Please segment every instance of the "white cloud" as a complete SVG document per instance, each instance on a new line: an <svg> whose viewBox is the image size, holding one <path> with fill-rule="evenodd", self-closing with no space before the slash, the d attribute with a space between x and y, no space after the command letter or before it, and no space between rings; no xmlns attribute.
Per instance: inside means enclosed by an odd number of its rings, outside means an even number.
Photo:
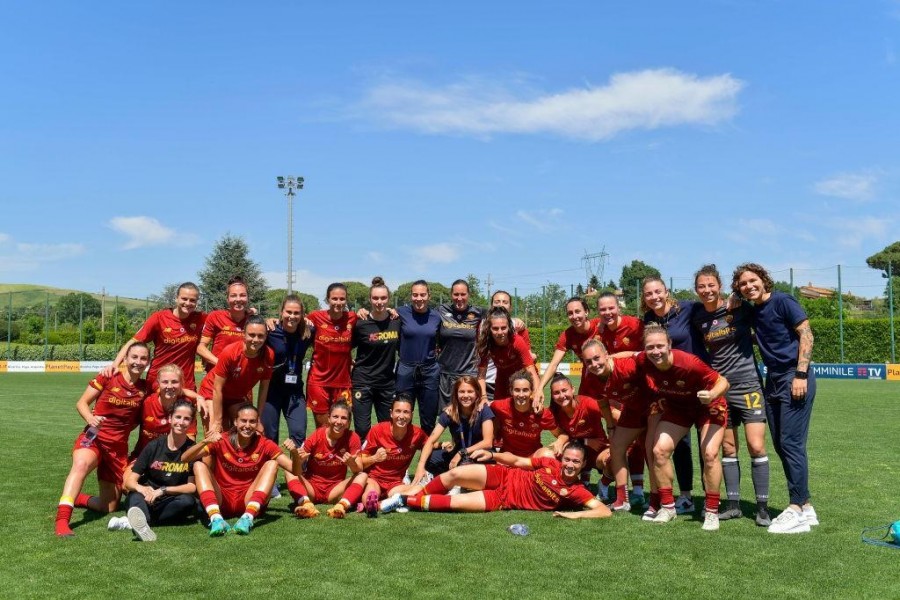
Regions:
<svg viewBox="0 0 900 600"><path fill-rule="evenodd" d="M122 249L129 250L147 246L162 245L175 245L182 246L195 244L198 240L195 235L180 232L165 226L153 217L143 216L136 216L132 217L115 217L109 220L109 226L114 230L124 235L128 238Z"/></svg>
<svg viewBox="0 0 900 600"><path fill-rule="evenodd" d="M0 253L0 272L27 272L37 270L43 263L54 262L77 257L84 254L86 250L85 245L78 243L68 243L50 244L15 242L10 235L0 233L0 244L4 245Z"/></svg>
<svg viewBox="0 0 900 600"><path fill-rule="evenodd" d="M556 208L531 211L520 210L515 213L517 218L527 224L541 231L551 231L557 227L563 213L562 209Z"/></svg>
<svg viewBox="0 0 900 600"><path fill-rule="evenodd" d="M375 251L368 251L365 256L371 262L375 264L381 264L385 262L385 258L383 254L379 252Z"/></svg>
<svg viewBox="0 0 900 600"><path fill-rule="evenodd" d="M537 92L512 85L506 87L481 78L472 78L440 87L412 81L385 82L374 86L368 91L359 107L361 114L393 126L431 134L455 134L485 137L495 134L550 134L567 138L595 141L609 139L621 132L636 129L652 129L682 125L712 125L729 120L738 112L737 97L745 83L727 74L705 77L664 68L613 74L605 85L548 92Z"/></svg>
<svg viewBox="0 0 900 600"><path fill-rule="evenodd" d="M356 274L322 275L305 269L295 270L295 279L292 286L293 290L312 295L319 299L321 306L325 305L324 298L327 287L332 283L340 281L357 281L368 285L371 281L372 275L360 275ZM261 274L270 288L277 289L285 289L287 281L286 271L268 271ZM389 287L393 288L396 284L386 277Z"/></svg>
<svg viewBox="0 0 900 600"><path fill-rule="evenodd" d="M829 225L837 232L836 238L840 245L850 248L860 248L865 241L877 240L885 240L889 231L893 225L892 219L869 217L856 218L844 218L832 221Z"/></svg>
<svg viewBox="0 0 900 600"><path fill-rule="evenodd" d="M411 256L419 262L427 264L447 264L457 261L461 256L461 248L459 244L445 242L412 248L410 252Z"/></svg>
<svg viewBox="0 0 900 600"><path fill-rule="evenodd" d="M818 194L858 201L865 201L871 199L874 193L878 178L877 174L868 171L856 173L842 173L815 183L814 189Z"/></svg>
<svg viewBox="0 0 900 600"><path fill-rule="evenodd" d="M794 223L788 227L766 218L741 218L736 221L735 225L724 234L726 238L737 243L748 244L756 243L762 238L766 239L773 243L777 244L783 239L798 239L809 242L815 241L815 236L808 231L797 228Z"/></svg>

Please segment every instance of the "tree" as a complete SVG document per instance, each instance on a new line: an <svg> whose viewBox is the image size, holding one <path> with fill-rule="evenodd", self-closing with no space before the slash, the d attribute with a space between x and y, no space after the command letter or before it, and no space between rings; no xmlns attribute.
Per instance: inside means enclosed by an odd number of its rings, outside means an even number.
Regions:
<svg viewBox="0 0 900 600"><path fill-rule="evenodd" d="M480 280L475 274L469 273L466 278L469 288L469 299L470 305L474 306L487 307L489 303L489 299L485 297L482 289L482 285Z"/></svg>
<svg viewBox="0 0 900 600"><path fill-rule="evenodd" d="M60 298L55 307L56 312L60 323L66 323L77 324L85 318L94 317L99 317L102 311L100 302L90 294L82 293L70 293Z"/></svg>
<svg viewBox="0 0 900 600"><path fill-rule="evenodd" d="M347 305L350 310L356 310L362 307L369 307L369 296L370 286L360 282L354 281L346 281L342 283L347 287Z"/></svg>
<svg viewBox="0 0 900 600"><path fill-rule="evenodd" d="M889 279L888 272L890 271L891 275L890 279L885 288L885 297L890 297L892 292L895 307L898 300L898 292L900 292L900 240L889 245L879 252L867 258L866 261L869 267L882 271L882 278Z"/></svg>
<svg viewBox="0 0 900 600"><path fill-rule="evenodd" d="M249 248L242 237L227 234L216 243L211 253L206 259L205 268L198 273L201 289L206 301L204 305L211 309L226 307L227 283L232 276L241 276L247 285L251 306L261 306L265 303L268 289L258 264L249 258Z"/></svg>
<svg viewBox="0 0 900 600"><path fill-rule="evenodd" d="M599 279L596 274L592 274L588 282L588 289L599 290L600 285ZM582 295L581 293L577 295Z"/></svg>
<svg viewBox="0 0 900 600"><path fill-rule="evenodd" d="M585 290L582 284L580 282L576 287L575 291L575 295L580 297L584 297L585 295ZM590 289L596 290L596 288L592 288Z"/></svg>
<svg viewBox="0 0 900 600"><path fill-rule="evenodd" d="M661 277L660 271L654 267L638 260L633 260L630 264L623 266L621 276L619 282L619 286L623 291L624 298L629 307L635 309L639 291L638 288L645 277Z"/></svg>
<svg viewBox="0 0 900 600"><path fill-rule="evenodd" d="M277 289L269 290L267 294L267 299L264 314L266 316L278 317L281 305L288 292L284 287ZM292 293L300 297L305 312L308 313L321 308L320 301L313 295L301 292L293 291Z"/></svg>
<svg viewBox="0 0 900 600"><path fill-rule="evenodd" d="M441 302L449 302L451 297L450 291L445 285L435 282L428 282L430 294L430 299L429 306L434 307L438 306ZM410 303L411 297L411 290L413 282L408 282L400 285L393 293L394 304L397 306Z"/></svg>
<svg viewBox="0 0 900 600"><path fill-rule="evenodd" d="M175 300L179 287L182 283L170 283L165 285L159 294L149 296L150 302L158 309L170 308L174 307Z"/></svg>

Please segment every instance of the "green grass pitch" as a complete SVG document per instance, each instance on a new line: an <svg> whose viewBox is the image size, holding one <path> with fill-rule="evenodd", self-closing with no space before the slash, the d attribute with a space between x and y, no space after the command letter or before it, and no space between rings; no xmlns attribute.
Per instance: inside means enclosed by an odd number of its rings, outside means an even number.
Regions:
<svg viewBox="0 0 900 600"><path fill-rule="evenodd" d="M774 536L755 526L752 518L723 522L719 533L702 532L699 520L682 517L666 527L642 522L636 514L592 521L566 521L541 513L505 512L482 515L392 514L371 520L355 514L340 522L321 517L301 522L290 516L287 496L275 501L249 537L210 539L200 525L157 528L157 543L134 543L129 532L106 532L106 518L77 509L73 515L74 539L56 539L52 524L61 487L71 463L70 448L82 424L73 405L91 377L86 374L0 374L0 502L0 576L3 597L126 598L134 597L373 598L645 598L668 597L713 598L900 598L900 551L862 544L860 530L900 519L897 425L900 412L900 385L889 382L820 380L810 437L811 487L822 524L806 535ZM779 460L772 460L772 507L779 510L788 500ZM746 453L742 452L744 498L753 498ZM522 539L505 530L514 523L527 523L532 533ZM96 478L89 478L84 491L96 492Z"/></svg>

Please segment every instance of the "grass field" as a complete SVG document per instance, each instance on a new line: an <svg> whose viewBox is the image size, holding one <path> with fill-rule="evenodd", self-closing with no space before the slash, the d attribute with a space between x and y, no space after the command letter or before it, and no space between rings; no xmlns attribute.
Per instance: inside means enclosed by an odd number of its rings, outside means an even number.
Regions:
<svg viewBox="0 0 900 600"><path fill-rule="evenodd" d="M158 528L159 540L153 544L133 542L129 532L106 532L106 518L77 509L72 520L77 537L57 540L52 531L56 505L70 463L70 448L82 424L73 406L91 376L74 374L0 374L0 407L6 419L0 428L0 578L3 597L234 597L483 598L680 597L703 598L900 598L899 551L861 544L861 529L900 519L898 443L895 429L900 411L900 385L888 382L820 380L810 437L811 485L821 524L806 535L774 536L755 526L751 518L725 522L718 533L701 532L699 520L682 517L667 527L645 523L635 514L594 521L566 521L541 513L507 512L479 515L391 514L372 520L355 514L340 522L323 518L301 522L290 516L287 496L273 502L250 536L210 539L200 525ZM779 461L772 460L772 508L782 508L788 500ZM512 523L527 523L532 533L523 539L505 531ZM748 469L744 463L744 497L753 498ZM88 480L85 492L96 492L96 478Z"/></svg>

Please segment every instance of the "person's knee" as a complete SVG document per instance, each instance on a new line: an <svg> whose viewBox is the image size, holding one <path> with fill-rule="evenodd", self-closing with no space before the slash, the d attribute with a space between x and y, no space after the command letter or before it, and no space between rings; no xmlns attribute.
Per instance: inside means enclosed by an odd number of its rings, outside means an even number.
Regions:
<svg viewBox="0 0 900 600"><path fill-rule="evenodd" d="M674 449L671 444L660 441L653 447L652 454L654 462L657 466L663 466L668 463L672 455Z"/></svg>
<svg viewBox="0 0 900 600"><path fill-rule="evenodd" d="M703 447L702 454L704 464L708 467L715 464L719 462L719 449L715 444L710 444Z"/></svg>

